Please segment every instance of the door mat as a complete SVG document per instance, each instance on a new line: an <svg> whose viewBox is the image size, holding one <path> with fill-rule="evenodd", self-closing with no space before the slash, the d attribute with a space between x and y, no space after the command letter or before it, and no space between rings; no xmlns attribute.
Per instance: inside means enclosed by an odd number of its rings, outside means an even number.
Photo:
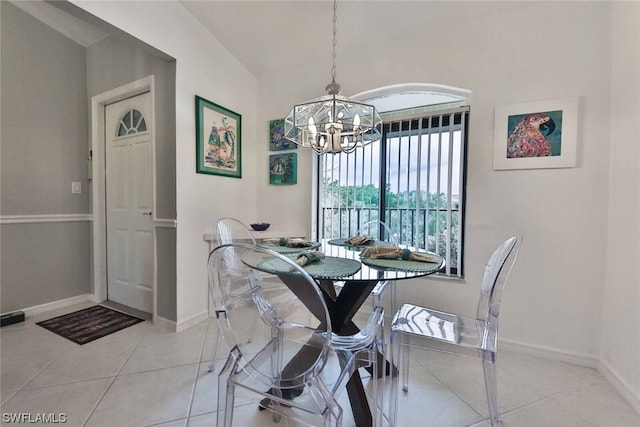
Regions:
<svg viewBox="0 0 640 427"><path fill-rule="evenodd" d="M72 341L80 345L85 344L143 321L145 320L101 306L97 305L92 307L81 310L36 323L38 325L46 329Z"/></svg>

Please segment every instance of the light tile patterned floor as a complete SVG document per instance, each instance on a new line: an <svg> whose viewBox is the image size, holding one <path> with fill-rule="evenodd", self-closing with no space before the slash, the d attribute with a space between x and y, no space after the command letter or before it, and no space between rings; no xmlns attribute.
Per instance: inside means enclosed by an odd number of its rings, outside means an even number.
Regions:
<svg viewBox="0 0 640 427"><path fill-rule="evenodd" d="M1 422L6 425L9 414L65 414L66 426L114 427L135 426L191 427L215 425L217 390L217 375L207 372L218 328L213 321L203 322L177 335L147 321L80 347L38 326L35 322L93 305L86 303L29 318L26 322L1 329ZM501 351L499 366L499 400L505 426L539 427L560 426L640 427L640 416L596 370L513 352ZM487 412L480 364L477 360L432 352L411 350L411 376L409 392L399 395L399 426L470 426L487 427ZM267 412L258 412L254 403L239 400L235 418L237 426L287 426L286 421L274 424ZM345 425L353 426L353 420L345 399Z"/></svg>

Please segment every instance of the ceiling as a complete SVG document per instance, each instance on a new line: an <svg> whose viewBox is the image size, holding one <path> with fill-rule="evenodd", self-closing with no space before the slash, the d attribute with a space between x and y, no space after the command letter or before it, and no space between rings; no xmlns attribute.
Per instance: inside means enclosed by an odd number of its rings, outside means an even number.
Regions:
<svg viewBox="0 0 640 427"><path fill-rule="evenodd" d="M60 33L84 47L88 47L109 36L109 34L95 26L71 15L57 7L43 1L25 1L9 0L12 4L49 26Z"/></svg>
<svg viewBox="0 0 640 427"><path fill-rule="evenodd" d="M180 0L181 4L198 20L236 57L258 78L309 60L310 53L317 58L325 58L329 65L331 60L332 2L327 0L249 1L240 0L230 1L213 0L207 1ZM468 1L448 0L442 1L420 0L409 1L391 0L344 0L337 3L337 55L339 64L341 52L348 52L362 46L374 46L385 40L397 40L420 31L427 27L462 25L468 20L525 6L532 3L513 1Z"/></svg>
<svg viewBox="0 0 640 427"><path fill-rule="evenodd" d="M332 1L325 0L177 0L203 25L253 74L259 78L309 61L311 54L316 62L325 58L328 67L331 61ZM337 8L337 55L339 64L342 53L351 51L363 46L377 46L383 41L396 40L400 43L403 38L423 31L425 27L434 28L454 25L465 25L466 21L528 5L532 2L511 1L453 0L436 1L432 0L339 0ZM86 47L108 36L106 32L73 16L58 8L59 4L42 1L23 1L9 0L15 5L82 45Z"/></svg>

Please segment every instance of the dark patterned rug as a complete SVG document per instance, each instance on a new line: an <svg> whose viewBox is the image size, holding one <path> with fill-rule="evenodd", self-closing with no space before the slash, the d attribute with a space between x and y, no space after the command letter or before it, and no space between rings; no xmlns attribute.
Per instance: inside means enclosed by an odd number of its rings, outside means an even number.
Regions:
<svg viewBox="0 0 640 427"><path fill-rule="evenodd" d="M46 329L72 341L80 345L85 344L143 321L145 320L101 306L97 305L95 306L36 323L38 325Z"/></svg>

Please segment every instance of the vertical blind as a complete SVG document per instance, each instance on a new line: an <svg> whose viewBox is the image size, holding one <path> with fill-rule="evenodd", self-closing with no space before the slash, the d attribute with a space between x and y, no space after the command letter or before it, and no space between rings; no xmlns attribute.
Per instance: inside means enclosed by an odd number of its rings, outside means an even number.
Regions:
<svg viewBox="0 0 640 427"><path fill-rule="evenodd" d="M412 117L405 117L384 123L382 140L349 154L324 155L319 157L318 178L318 238L345 238L354 235L361 224L370 220L381 220L387 224L400 244L437 253L446 259L445 275L462 277L462 269L465 165L467 138L468 106Z"/></svg>

